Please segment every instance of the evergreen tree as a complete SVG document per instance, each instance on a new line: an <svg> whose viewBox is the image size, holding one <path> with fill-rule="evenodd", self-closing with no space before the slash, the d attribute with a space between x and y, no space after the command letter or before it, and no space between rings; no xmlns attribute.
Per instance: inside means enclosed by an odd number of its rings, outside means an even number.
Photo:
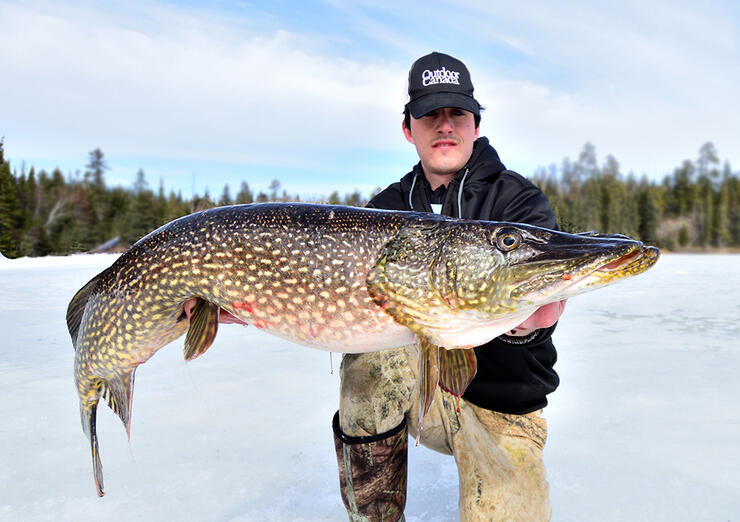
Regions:
<svg viewBox="0 0 740 522"><path fill-rule="evenodd" d="M270 184L268 188L269 188L270 192L270 201L277 201L278 199L278 192L281 186L281 183L276 179L274 179Z"/></svg>
<svg viewBox="0 0 740 522"><path fill-rule="evenodd" d="M637 191L638 225L638 236L640 240L647 244L655 245L659 243L658 235L659 213L656 199L655 192L644 177L641 185Z"/></svg>
<svg viewBox="0 0 740 522"><path fill-rule="evenodd" d="M153 193L149 189L143 169L139 169L136 175L136 179L134 183L133 196L129 208L128 216L125 222L125 227L123 231L122 238L126 243L133 243L158 227L155 199Z"/></svg>
<svg viewBox="0 0 740 522"><path fill-rule="evenodd" d="M18 233L22 223L22 218L21 209L15 177L11 173L9 162L4 159L4 140L0 139L0 252L5 256L10 258L18 256Z"/></svg>
<svg viewBox="0 0 740 522"><path fill-rule="evenodd" d="M219 200L219 205L224 206L228 205L232 205L233 203L230 193L229 185L227 183L224 187L222 194Z"/></svg>
<svg viewBox="0 0 740 522"><path fill-rule="evenodd" d="M350 206L360 207L364 206L366 202L359 191L360 190L356 190L350 194L347 194L344 201L344 204Z"/></svg>
<svg viewBox="0 0 740 522"><path fill-rule="evenodd" d="M237 194L235 202L238 204L248 204L254 202L254 198L253 194L248 185L245 181L242 181L239 192Z"/></svg>
<svg viewBox="0 0 740 522"><path fill-rule="evenodd" d="M328 199L328 203L332 205L339 205L341 204L341 200L338 191L333 191L330 195Z"/></svg>
<svg viewBox="0 0 740 522"><path fill-rule="evenodd" d="M691 212L694 206L696 187L694 183L694 165L689 160L685 160L682 165L674 170L673 178L670 183L671 188L669 213L676 216L687 215Z"/></svg>
<svg viewBox="0 0 740 522"><path fill-rule="evenodd" d="M719 176L719 172L717 168L719 164L719 159L717 151L713 143L711 142L707 142L699 148L699 155L696 164L696 170L699 177L703 177L717 179Z"/></svg>
<svg viewBox="0 0 740 522"><path fill-rule="evenodd" d="M167 217L168 216L167 199L165 196L164 180L160 178L159 188L156 200L156 222L158 226L160 226L170 221Z"/></svg>
<svg viewBox="0 0 740 522"><path fill-rule="evenodd" d="M99 147L89 153L89 158L84 175L84 186L90 214L89 218L90 224L88 235L85 243L91 246L95 246L108 239L112 231L112 220L107 208L107 204L104 177L104 173L108 168L103 152Z"/></svg>

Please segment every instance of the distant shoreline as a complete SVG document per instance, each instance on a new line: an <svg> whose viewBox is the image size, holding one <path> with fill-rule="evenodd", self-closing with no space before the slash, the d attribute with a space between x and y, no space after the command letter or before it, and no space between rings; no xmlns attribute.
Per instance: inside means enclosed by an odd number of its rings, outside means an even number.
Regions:
<svg viewBox="0 0 740 522"><path fill-rule="evenodd" d="M740 248L732 247L734 248L690 248L675 250L661 249L661 254L665 255L668 254L724 254L733 255L740 254Z"/></svg>

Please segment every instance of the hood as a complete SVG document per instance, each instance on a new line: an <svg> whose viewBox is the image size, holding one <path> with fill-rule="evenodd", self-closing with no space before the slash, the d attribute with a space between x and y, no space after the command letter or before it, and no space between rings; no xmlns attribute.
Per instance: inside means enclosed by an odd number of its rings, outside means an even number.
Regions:
<svg viewBox="0 0 740 522"><path fill-rule="evenodd" d="M454 194L456 198L461 186L470 188L481 183L490 183L490 178L496 178L506 169L497 152L486 137L480 137L474 143L473 150L470 158L466 164L455 176L448 187L448 198ZM400 181L400 187L405 201L407 201L410 209L419 211L432 212L431 208L420 190L420 179L424 176L420 160L413 168L411 172L407 173ZM455 209L459 208L455 204Z"/></svg>

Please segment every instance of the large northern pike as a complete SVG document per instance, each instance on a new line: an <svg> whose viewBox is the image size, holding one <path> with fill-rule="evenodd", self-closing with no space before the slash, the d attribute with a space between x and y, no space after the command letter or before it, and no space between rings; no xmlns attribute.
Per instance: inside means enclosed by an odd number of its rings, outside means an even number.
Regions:
<svg viewBox="0 0 740 522"><path fill-rule="evenodd" d="M66 318L75 349L74 377L79 395L83 429L90 440L97 493L103 496L103 479L96 432L96 408L102 395L129 432L135 369L161 348L185 333L185 359L190 360L206 352L216 336L219 318L250 325L301 344L337 352L364 352L398 347L417 341L420 348L419 369L420 427L438 384L460 397L477 370L473 348L517 326L537 308L648 270L656 262L660 251L624 237L566 234L523 224L458 220L430 214L302 204L258 204L216 208L177 219L144 237L88 283L71 299Z"/></svg>

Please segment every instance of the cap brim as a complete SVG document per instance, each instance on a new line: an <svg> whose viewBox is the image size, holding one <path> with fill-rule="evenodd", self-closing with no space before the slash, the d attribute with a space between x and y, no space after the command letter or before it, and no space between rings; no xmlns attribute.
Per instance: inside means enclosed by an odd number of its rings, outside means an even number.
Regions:
<svg viewBox="0 0 740 522"><path fill-rule="evenodd" d="M437 109L450 107L459 108L470 112L477 116L480 116L480 105L473 97L458 93L435 92L421 97L408 103L407 106L412 117L418 119L432 111Z"/></svg>

